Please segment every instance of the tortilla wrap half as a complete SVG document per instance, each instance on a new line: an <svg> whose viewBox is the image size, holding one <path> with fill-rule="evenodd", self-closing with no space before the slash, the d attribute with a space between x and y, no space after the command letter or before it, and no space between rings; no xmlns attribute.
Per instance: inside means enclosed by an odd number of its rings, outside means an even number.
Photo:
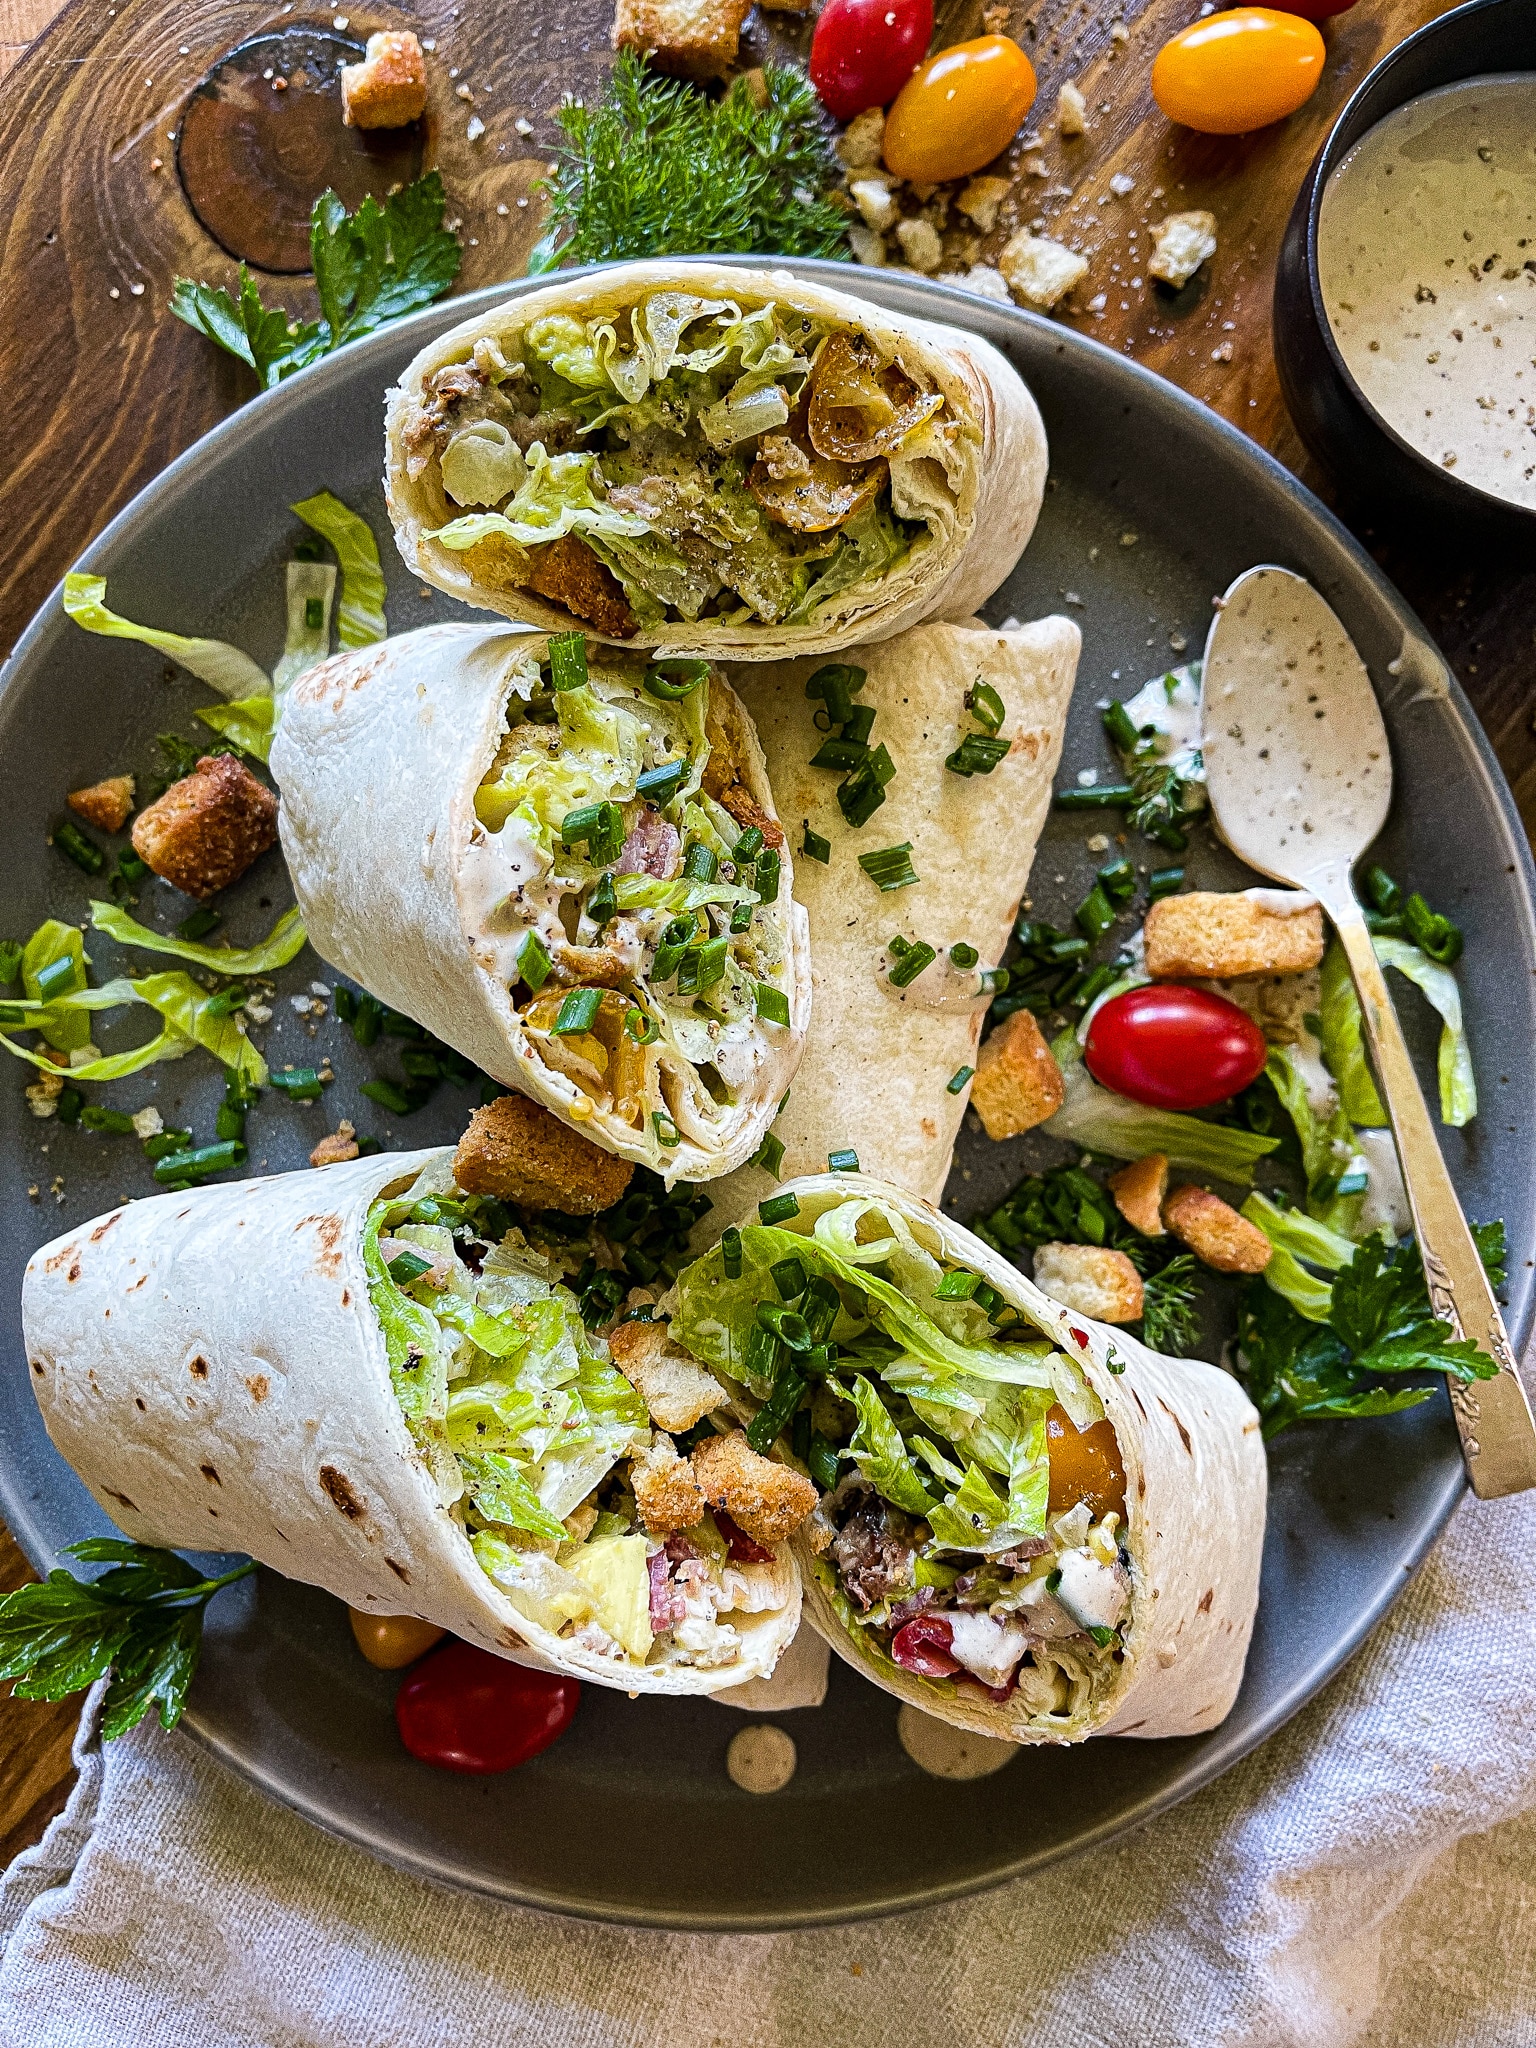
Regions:
<svg viewBox="0 0 1536 2048"><path fill-rule="evenodd" d="M244 1551L285 1576L320 1585L356 1609L415 1614L512 1661L637 1693L704 1694L770 1673L797 1626L801 1591L787 1545L754 1571L762 1581L763 1610L729 1617L741 1636L739 1654L713 1669L600 1654L544 1626L483 1570L402 1410L364 1256L364 1225L374 1199L429 1172L451 1182L452 1149L369 1156L342 1165L152 1197L83 1224L36 1252L26 1268L22 1311L32 1386L51 1438L110 1518L132 1539L180 1548Z"/></svg>
<svg viewBox="0 0 1536 2048"><path fill-rule="evenodd" d="M1088 1576L1076 1597L1092 1605L1094 1561L1038 1553L1032 1564L1037 1577L1056 1567L1056 1582L1031 1587L1040 1605L1010 1604L1006 1586L996 1613L1031 1631L1017 1686L1005 1700L994 1700L967 1676L933 1679L899 1667L872 1628L859 1624L840 1575L844 1569L824 1506L793 1538L809 1620L843 1659L895 1696L954 1725L1021 1743L1075 1742L1095 1733L1158 1737L1201 1733L1225 1719L1241 1682L1258 1596L1268 1480L1259 1416L1236 1381L1217 1367L1158 1356L1123 1332L1093 1323L1051 1301L1005 1260L932 1206L865 1175L822 1174L785 1184L799 1211L755 1242L756 1215L741 1220L743 1284L753 1293L753 1258L782 1260L795 1240L835 1242L825 1220L845 1211L844 1226L866 1248L895 1217L939 1265L977 1275L1053 1344L1047 1390L1030 1399L1080 1404L1081 1426L1096 1412L1112 1426L1125 1482L1118 1563L1096 1575L1121 1578L1118 1606L1101 1610L1113 1624L1096 1656L1068 1614L1062 1642L1063 1566ZM673 1336L719 1372L722 1306L733 1299L717 1251L680 1275L673 1311ZM1049 1712L1041 1708L1039 1674L1029 1670L1038 1628L1048 1671L1057 1656L1086 1673ZM922 1343L907 1335L907 1357L862 1368L888 1401L911 1377ZM967 1438L942 1439L943 1406L921 1406L915 1427L954 1459L968 1460ZM1003 1527L1014 1520L1014 1478L999 1478L995 1424L987 1485L1008 1498ZM946 1482L908 1457L930 1492L943 1493ZM845 1383L860 1360L843 1357L838 1370ZM931 1594L930 1620L952 1596ZM910 1276L898 1291L916 1300ZM878 1545L861 1553L879 1566ZM950 1552L969 1571L975 1561Z"/></svg>
<svg viewBox="0 0 1536 2048"><path fill-rule="evenodd" d="M280 840L310 939L324 960L421 1024L506 1086L520 1089L607 1150L675 1179L705 1179L737 1167L755 1152L799 1062L811 1001L808 923L792 897L793 861L779 831L762 751L739 701L719 673L673 705L645 694L637 661L596 648L589 686L651 719L670 752L690 749L691 773L663 810L635 797L633 774L616 768L611 735L562 734L544 690L543 723L508 724L539 696L548 638L495 627L441 624L335 657L304 674L287 694L270 761L281 791ZM728 938L724 978L697 1000L655 993L647 979L666 929L695 901L723 928L736 897L756 901L746 882L691 885L678 871L684 847L714 819L717 850L751 818L779 845L772 892L742 936ZM595 841L564 849L559 823L572 807L611 795L631 836L594 862ZM589 1031L556 1030L564 994L591 982L607 988ZM600 928L584 915L610 865L621 911ZM534 990L522 947L532 933L550 978ZM658 1043L636 1044L628 1020L648 1015L666 1027ZM529 734L535 750L509 762L510 791L491 772ZM555 735L555 757L524 774L518 763ZM766 996L752 990L755 978L775 994L788 1021L765 1016ZM546 774L566 778L544 796L528 782ZM628 889L661 901L625 910ZM588 693L565 689L551 700L563 708ZM696 785L724 786L720 805ZM488 786L500 809L482 813Z"/></svg>
<svg viewBox="0 0 1536 2048"><path fill-rule="evenodd" d="M897 771L867 825L851 830L837 803L838 775L808 765L822 739L803 685L816 666L809 661L736 671L736 685L753 716L781 813L797 829L802 818L832 845L828 864L799 860L795 890L810 920L814 1001L805 1051L786 1107L772 1125L785 1150L784 1177L821 1171L830 1152L852 1148L865 1170L934 1202L940 1200L971 1089L948 1090L961 1067L973 1066L989 997L975 971L959 975L948 963L948 948L962 940L976 947L983 970L1002 958L1049 806L1081 644L1079 629L1067 618L1050 617L1009 630L929 623L857 654L868 677L852 701L877 711L869 743L887 745ZM963 701L977 681L989 684L1003 700L1010 752L989 774L957 775L944 765L965 734L982 729ZM858 853L910 841L917 884L882 894L857 866ZM940 956L903 992L889 983L892 934L932 944ZM732 1216L773 1192L769 1175L750 1165L714 1193L719 1216Z"/></svg>
<svg viewBox="0 0 1536 2048"><path fill-rule="evenodd" d="M582 625L632 644L755 661L837 651L887 637L929 616L966 617L1004 583L1033 531L1043 496L1048 454L1043 424L1030 392L1005 358L978 335L881 309L853 296L779 272L679 260L625 264L548 286L471 317L415 357L387 400L386 493L399 549L414 573L454 596L522 622L559 631ZM719 540L720 465L705 448L679 474L702 493L677 511L626 499L627 514L608 506L602 427L552 430L563 397L610 414L625 403L602 369L607 361L630 388L683 355L701 361L732 319L770 306L813 323L813 338L844 334L927 398L941 393L945 405L889 453L889 482L871 510L887 505L900 519L860 533L859 580L846 580L820 600L769 594L767 574L739 571L728 551L724 612L745 610L747 617L697 616L702 583L680 602L661 600L635 582L635 541L686 557L701 541L739 550L742 540ZM486 499L504 478L457 487L471 493L457 502L445 491L442 461L458 422L506 438L504 412L519 443L539 432L566 447L565 468L596 450L600 480L592 489L537 465L515 498ZM555 316L618 337L559 360L599 393L559 381L552 398L548 363L536 353L537 395L527 367L530 328ZM608 467L646 488L645 436L656 424L641 414ZM774 372L772 356L740 379L794 395L805 386L806 359ZM763 535L768 518L743 485L729 533ZM813 574L826 569L826 529L795 535ZM580 543L576 562L529 567L567 532ZM682 295L710 308L685 336L676 308ZM666 293L667 316L630 328L630 314ZM743 472L764 434L729 448ZM657 466L666 479L678 475L671 439ZM431 382L447 369L461 373L445 387ZM491 531L496 502L503 505L502 529ZM534 573L550 595L527 586ZM432 538L447 528L454 546Z"/></svg>

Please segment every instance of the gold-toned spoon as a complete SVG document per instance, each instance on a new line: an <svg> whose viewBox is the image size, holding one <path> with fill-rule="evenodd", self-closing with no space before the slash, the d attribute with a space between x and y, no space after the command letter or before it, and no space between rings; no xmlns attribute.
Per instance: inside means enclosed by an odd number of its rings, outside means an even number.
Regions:
<svg viewBox="0 0 1536 2048"><path fill-rule="evenodd" d="M1220 836L1253 869L1315 895L1339 934L1359 995L1367 1041L1391 1124L1434 1311L1499 1363L1498 1376L1470 1384L1448 1381L1471 1487L1484 1498L1536 1487L1536 1428L1495 1298L1455 1193L1351 880L1352 868L1378 836L1391 805L1392 767L1386 731L1368 673L1340 620L1307 581L1279 567L1246 571L1227 591L1208 638L1203 676L1203 747L1210 802Z"/></svg>

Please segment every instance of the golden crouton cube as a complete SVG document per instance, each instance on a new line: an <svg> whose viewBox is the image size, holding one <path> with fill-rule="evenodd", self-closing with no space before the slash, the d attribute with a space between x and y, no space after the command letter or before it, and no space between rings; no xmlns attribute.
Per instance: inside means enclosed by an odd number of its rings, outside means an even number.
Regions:
<svg viewBox="0 0 1536 2048"><path fill-rule="evenodd" d="M1266 1235L1219 1197L1192 1184L1174 1188L1163 1203L1162 1218L1168 1230L1214 1270L1236 1274L1257 1274L1266 1269L1274 1249Z"/></svg>
<svg viewBox="0 0 1536 2048"><path fill-rule="evenodd" d="M618 0L611 38L613 49L631 48L650 57L657 70L692 80L707 81L723 77L737 60L741 27L753 0Z"/></svg>
<svg viewBox="0 0 1536 2048"><path fill-rule="evenodd" d="M380 31L369 36L364 61L340 69L344 125L365 129L401 128L421 117L428 97L425 58L418 36L408 31Z"/></svg>
<svg viewBox="0 0 1536 2048"><path fill-rule="evenodd" d="M1150 908L1145 925L1147 973L1153 978L1235 979L1301 972L1319 965L1324 952L1323 914L1316 904L1286 915L1265 908L1243 893L1192 892L1164 898Z"/></svg>
<svg viewBox="0 0 1536 2048"><path fill-rule="evenodd" d="M69 793L66 800L70 808L89 823L104 831L115 833L121 830L132 810L135 793L135 780L130 774L108 778L86 788Z"/></svg>
<svg viewBox="0 0 1536 2048"><path fill-rule="evenodd" d="M140 812L133 825L131 844L153 872L187 894L205 901L229 885L277 841L278 798L231 754L200 757L193 773L172 784L159 799Z"/></svg>
<svg viewBox="0 0 1536 2048"><path fill-rule="evenodd" d="M630 1474L641 1521L652 1536L665 1537L695 1526L703 1516L706 1503L689 1463L680 1458L670 1437L659 1435L644 1455L633 1461Z"/></svg>
<svg viewBox="0 0 1536 2048"><path fill-rule="evenodd" d="M611 1156L583 1135L571 1130L546 1109L517 1093L508 1093L476 1111L456 1150L453 1175L465 1193L483 1195L537 1209L551 1209L573 1215L592 1215L608 1209L622 1197L634 1173L633 1164Z"/></svg>
<svg viewBox="0 0 1536 2048"><path fill-rule="evenodd" d="M1128 1257L1122 1252L1103 1247L1050 1242L1037 1248L1033 1259L1035 1283L1043 1293L1073 1311L1100 1321L1120 1324L1137 1320L1143 1314L1144 1292L1142 1278Z"/></svg>
<svg viewBox="0 0 1536 2048"><path fill-rule="evenodd" d="M1169 1162L1165 1155L1152 1153L1122 1168L1108 1177L1107 1186L1121 1214L1134 1229L1149 1237L1158 1237L1165 1234L1160 1214L1168 1180Z"/></svg>
<svg viewBox="0 0 1536 2048"><path fill-rule="evenodd" d="M696 1446L692 1458L694 1478L711 1506L723 1509L750 1540L768 1547L786 1538L814 1510L819 1496L811 1479L752 1450L742 1429L723 1436L718 1435Z"/></svg>
<svg viewBox="0 0 1536 2048"><path fill-rule="evenodd" d="M640 1394L654 1422L666 1430L686 1430L727 1401L726 1391L710 1373L670 1342L669 1324L662 1319L648 1321L626 1320L618 1324L609 1337L611 1358Z"/></svg>
<svg viewBox="0 0 1536 2048"><path fill-rule="evenodd" d="M980 1047L970 1099L991 1139L999 1140L1022 1134L1052 1117L1065 1100L1065 1081L1033 1015L1021 1009L1005 1019Z"/></svg>

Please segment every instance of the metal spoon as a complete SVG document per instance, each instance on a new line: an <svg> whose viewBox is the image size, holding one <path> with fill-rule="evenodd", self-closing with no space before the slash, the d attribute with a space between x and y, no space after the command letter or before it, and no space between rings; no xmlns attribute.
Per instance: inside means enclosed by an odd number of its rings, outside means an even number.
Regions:
<svg viewBox="0 0 1536 2048"><path fill-rule="evenodd" d="M1203 679L1204 758L1210 801L1220 836L1253 869L1315 895L1338 931L1360 999L1367 1041L1389 1116L1434 1311L1499 1363L1498 1376L1474 1383L1448 1382L1471 1485L1484 1498L1536 1487L1536 1429L1499 1310L1456 1196L1351 881L1351 869L1382 830L1391 800L1392 770L1387 736L1366 667L1337 617L1307 581L1279 567L1257 567L1242 575L1225 594L1207 641Z"/></svg>

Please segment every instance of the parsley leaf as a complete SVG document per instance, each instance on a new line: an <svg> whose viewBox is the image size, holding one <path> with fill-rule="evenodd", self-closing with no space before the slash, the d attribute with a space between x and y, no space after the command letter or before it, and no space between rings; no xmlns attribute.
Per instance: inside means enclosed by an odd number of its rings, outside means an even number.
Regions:
<svg viewBox="0 0 1536 2048"><path fill-rule="evenodd" d="M57 1568L44 1583L25 1585L0 1600L0 1678L15 1679L15 1695L53 1701L85 1689L112 1669L103 1715L103 1736L110 1740L134 1727L154 1707L167 1730L179 1720L199 1657L204 1610L216 1591L255 1570L250 1560L218 1578L207 1579L177 1553L116 1538L93 1538L72 1546L66 1554L112 1567L92 1581Z"/></svg>
<svg viewBox="0 0 1536 2048"><path fill-rule="evenodd" d="M224 289L177 276L174 283L169 310L252 368L264 389L272 389L280 380L325 351L320 323L292 323L283 308L266 308L243 261L238 272L238 297Z"/></svg>

